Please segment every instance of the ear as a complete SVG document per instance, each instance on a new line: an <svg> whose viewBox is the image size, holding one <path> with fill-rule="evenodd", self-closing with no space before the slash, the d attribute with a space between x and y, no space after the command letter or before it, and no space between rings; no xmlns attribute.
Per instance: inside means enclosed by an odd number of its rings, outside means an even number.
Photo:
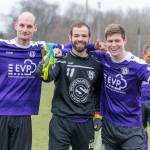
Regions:
<svg viewBox="0 0 150 150"><path fill-rule="evenodd" d="M126 36L124 40L125 45L126 45L128 40Z"/></svg>
<svg viewBox="0 0 150 150"><path fill-rule="evenodd" d="M14 22L13 25L15 30L18 30L16 29L17 27L17 22Z"/></svg>
<svg viewBox="0 0 150 150"><path fill-rule="evenodd" d="M35 33L38 29L38 25L36 23L34 26L34 31Z"/></svg>
<svg viewBox="0 0 150 150"><path fill-rule="evenodd" d="M90 34L89 41L91 41L91 36Z"/></svg>
<svg viewBox="0 0 150 150"><path fill-rule="evenodd" d="M71 35L69 33L69 37L70 43L72 40L71 39Z"/></svg>

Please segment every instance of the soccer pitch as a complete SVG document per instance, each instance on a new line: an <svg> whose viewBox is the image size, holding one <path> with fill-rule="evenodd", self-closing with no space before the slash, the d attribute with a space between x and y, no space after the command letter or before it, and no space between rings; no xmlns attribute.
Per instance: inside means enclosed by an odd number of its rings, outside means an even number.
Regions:
<svg viewBox="0 0 150 150"><path fill-rule="evenodd" d="M50 111L51 111L51 101L53 94L54 85L53 82L51 83L43 83L42 90L42 92L40 104L39 115L35 116L32 116L32 129L33 135L32 146L32 150L48 150L48 145L49 127L49 123L51 116L52 115ZM100 149L98 149L99 145L99 141L98 143L97 141L98 145L96 145L95 150L103 150L103 149L102 145ZM96 133L95 138L95 144L98 137L99 140L98 136L99 134L100 133ZM150 126L148 129L149 133L149 137L150 137ZM150 139L149 138L149 143L150 143ZM150 148L150 144L149 145L149 150Z"/></svg>

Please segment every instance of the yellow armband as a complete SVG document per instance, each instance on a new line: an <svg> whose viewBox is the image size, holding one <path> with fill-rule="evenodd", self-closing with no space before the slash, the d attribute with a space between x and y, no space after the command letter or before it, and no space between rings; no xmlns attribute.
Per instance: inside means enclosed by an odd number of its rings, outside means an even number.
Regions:
<svg viewBox="0 0 150 150"><path fill-rule="evenodd" d="M100 112L95 112L94 118L98 118L98 119L102 120L103 116L100 115Z"/></svg>

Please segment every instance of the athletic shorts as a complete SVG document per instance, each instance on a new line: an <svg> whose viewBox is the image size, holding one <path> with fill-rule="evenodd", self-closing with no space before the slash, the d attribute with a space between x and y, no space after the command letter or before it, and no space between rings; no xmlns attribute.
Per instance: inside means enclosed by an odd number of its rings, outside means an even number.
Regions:
<svg viewBox="0 0 150 150"><path fill-rule="evenodd" d="M0 116L0 150L31 150L32 138L31 120L31 116Z"/></svg>
<svg viewBox="0 0 150 150"><path fill-rule="evenodd" d="M143 126L135 127L125 127L116 125L105 120L103 120L102 131L102 141L105 150L143 150L144 148L145 134Z"/></svg>
<svg viewBox="0 0 150 150"><path fill-rule="evenodd" d="M142 113L143 125L145 129L148 125L148 122L150 125L150 103L144 103L140 104L142 105Z"/></svg>
<svg viewBox="0 0 150 150"><path fill-rule="evenodd" d="M49 150L69 150L70 145L72 146L72 150L93 150L94 142L94 130L93 119L89 119L85 122L72 122L65 118L57 116L53 116L50 122L49 129Z"/></svg>

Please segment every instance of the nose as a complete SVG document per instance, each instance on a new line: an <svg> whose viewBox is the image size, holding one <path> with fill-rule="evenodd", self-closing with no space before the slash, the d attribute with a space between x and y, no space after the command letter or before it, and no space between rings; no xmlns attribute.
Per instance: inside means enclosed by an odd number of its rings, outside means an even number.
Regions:
<svg viewBox="0 0 150 150"><path fill-rule="evenodd" d="M116 42L114 40L112 43L112 46L116 46Z"/></svg>
<svg viewBox="0 0 150 150"><path fill-rule="evenodd" d="M27 27L24 27L23 30L25 33L27 31Z"/></svg>
<svg viewBox="0 0 150 150"><path fill-rule="evenodd" d="M82 41L83 40L82 36L79 36L78 39L78 41Z"/></svg>

